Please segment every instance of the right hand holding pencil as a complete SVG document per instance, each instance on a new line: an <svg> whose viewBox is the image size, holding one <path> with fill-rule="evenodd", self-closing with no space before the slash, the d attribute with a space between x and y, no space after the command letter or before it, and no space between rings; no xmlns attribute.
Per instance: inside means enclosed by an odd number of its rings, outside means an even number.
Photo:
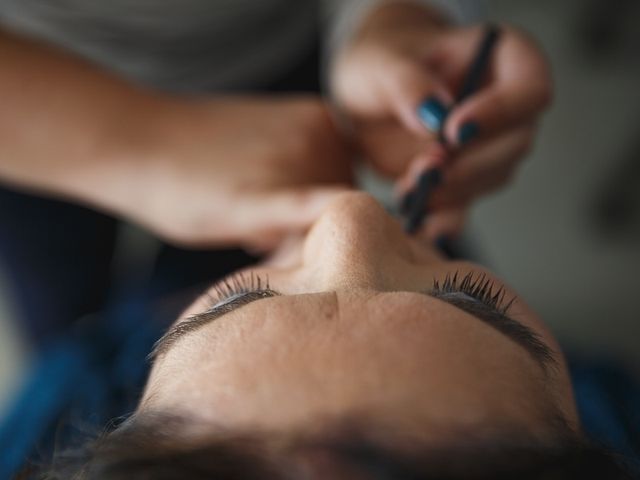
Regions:
<svg viewBox="0 0 640 480"><path fill-rule="evenodd" d="M476 92L460 102L455 102L483 36L483 26L463 27L449 25L434 11L417 3L399 2L387 4L372 11L350 43L341 52L333 70L332 87L335 98L350 120L362 152L375 168L398 181L398 189L401 194L410 190L424 171L435 168L441 169L441 182L429 197L427 208L430 214L425 226L428 237L435 238L444 234L455 235L460 230L466 209L473 200L502 186L511 179L521 160L529 150L535 136L537 119L549 104L552 96L552 81L547 63L539 48L526 34L509 27L501 27L500 39L491 55L483 80Z"/></svg>

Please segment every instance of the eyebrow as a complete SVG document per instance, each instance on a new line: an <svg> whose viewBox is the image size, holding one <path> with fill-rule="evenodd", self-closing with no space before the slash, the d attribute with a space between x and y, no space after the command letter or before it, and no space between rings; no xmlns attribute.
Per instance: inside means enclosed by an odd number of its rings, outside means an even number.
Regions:
<svg viewBox="0 0 640 480"><path fill-rule="evenodd" d="M558 368L558 362L550 348L541 340L540 335L527 326L496 309L479 301L458 292L406 292L410 293L419 293L444 302L469 314L473 317L490 326L526 350L545 372L550 368ZM283 295L272 290L257 292L249 292L206 311L189 317L171 328L157 341L148 357L151 362L164 354L180 339L186 335L244 306L259 300Z"/></svg>

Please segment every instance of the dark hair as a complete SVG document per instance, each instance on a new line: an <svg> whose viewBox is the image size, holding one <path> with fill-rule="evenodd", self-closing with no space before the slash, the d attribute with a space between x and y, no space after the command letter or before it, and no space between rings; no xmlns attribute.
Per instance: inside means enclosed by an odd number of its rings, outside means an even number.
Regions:
<svg viewBox="0 0 640 480"><path fill-rule="evenodd" d="M525 435L503 434L492 440L467 440L436 447L401 447L390 441L376 441L362 429L353 426L341 428L339 433L310 437L257 434L243 435L222 435L190 444L176 438L176 419L162 417L128 420L120 427L77 449L58 454L51 465L36 475L21 477L51 480L212 480L276 480L329 478L336 479L380 480L457 479L536 479L597 478L610 480L631 478L615 456L568 431L560 433L553 442L542 443Z"/></svg>

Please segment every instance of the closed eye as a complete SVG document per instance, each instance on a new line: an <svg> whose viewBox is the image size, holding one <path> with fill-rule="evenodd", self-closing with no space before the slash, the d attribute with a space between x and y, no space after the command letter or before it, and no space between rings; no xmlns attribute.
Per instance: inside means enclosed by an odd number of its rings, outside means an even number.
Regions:
<svg viewBox="0 0 640 480"><path fill-rule="evenodd" d="M420 293L447 303L452 306L467 313L498 331L525 349L540 365L545 372L550 367L557 367L558 363L551 349L541 340L539 335L530 328L508 316L505 311L484 303L461 291L449 291L445 293L432 290ZM148 358L153 360L166 353L175 343L186 335L230 313L256 301L283 295L272 289L258 291L250 291L236 295L232 298L209 308L203 312L192 316L176 324L158 340Z"/></svg>

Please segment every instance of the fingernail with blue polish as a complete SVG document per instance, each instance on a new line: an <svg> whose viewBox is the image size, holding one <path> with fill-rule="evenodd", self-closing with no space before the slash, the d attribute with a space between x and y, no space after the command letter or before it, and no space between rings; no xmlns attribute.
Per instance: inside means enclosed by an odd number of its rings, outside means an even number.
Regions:
<svg viewBox="0 0 640 480"><path fill-rule="evenodd" d="M464 145L476 137L479 131L479 128L477 124L473 122L467 122L461 126L458 132L458 141L460 145Z"/></svg>
<svg viewBox="0 0 640 480"><path fill-rule="evenodd" d="M434 96L431 96L419 106L417 112L419 117L425 126L430 130L436 132L440 131L448 114L448 110L440 100Z"/></svg>

